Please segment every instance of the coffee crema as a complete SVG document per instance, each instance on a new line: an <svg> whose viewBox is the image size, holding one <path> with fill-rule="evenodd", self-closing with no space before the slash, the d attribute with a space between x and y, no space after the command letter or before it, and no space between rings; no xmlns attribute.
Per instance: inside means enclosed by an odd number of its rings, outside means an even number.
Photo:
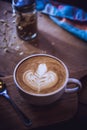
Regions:
<svg viewBox="0 0 87 130"><path fill-rule="evenodd" d="M66 71L64 67L61 62L57 60L54 58L47 56L33 56L35 57L30 57L22 62L18 67L16 71L16 75L17 81L21 88L28 93L43 94L49 93L54 91L61 87L64 83L66 78Z"/></svg>

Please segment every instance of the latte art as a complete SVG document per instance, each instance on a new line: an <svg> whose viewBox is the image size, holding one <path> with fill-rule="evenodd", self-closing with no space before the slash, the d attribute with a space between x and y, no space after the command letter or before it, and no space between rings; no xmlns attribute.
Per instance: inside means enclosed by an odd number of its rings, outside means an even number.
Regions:
<svg viewBox="0 0 87 130"><path fill-rule="evenodd" d="M56 73L50 70L48 71L46 64L39 64L39 66L38 66L36 71L35 72L32 70L28 70L24 72L23 76L23 80L25 84L38 92L39 92L45 89L53 87L58 81L58 77Z"/></svg>
<svg viewBox="0 0 87 130"><path fill-rule="evenodd" d="M16 73L16 79L20 87L25 91L30 94L47 94L53 92L57 90L62 86L63 86L64 83L66 79L66 71L62 63L58 60L56 60L56 59L49 56L42 55L38 55L36 56L32 56L25 59L21 62L20 63L17 68Z"/></svg>

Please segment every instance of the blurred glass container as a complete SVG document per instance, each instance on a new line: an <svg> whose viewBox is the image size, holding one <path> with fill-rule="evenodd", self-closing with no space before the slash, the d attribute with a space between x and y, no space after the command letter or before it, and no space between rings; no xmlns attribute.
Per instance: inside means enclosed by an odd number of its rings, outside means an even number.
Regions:
<svg viewBox="0 0 87 130"><path fill-rule="evenodd" d="M18 36L23 40L28 41L35 38L37 35L37 13L35 0L13 0L13 4L16 14L16 27Z"/></svg>

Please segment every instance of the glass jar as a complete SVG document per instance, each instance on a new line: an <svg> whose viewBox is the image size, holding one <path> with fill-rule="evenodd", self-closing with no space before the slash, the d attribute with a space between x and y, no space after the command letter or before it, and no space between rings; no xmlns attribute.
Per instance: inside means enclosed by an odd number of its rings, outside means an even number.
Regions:
<svg viewBox="0 0 87 130"><path fill-rule="evenodd" d="M14 0L14 8L16 12L16 27L18 36L22 39L26 41L33 39L37 36L37 16L36 5L35 0Z"/></svg>

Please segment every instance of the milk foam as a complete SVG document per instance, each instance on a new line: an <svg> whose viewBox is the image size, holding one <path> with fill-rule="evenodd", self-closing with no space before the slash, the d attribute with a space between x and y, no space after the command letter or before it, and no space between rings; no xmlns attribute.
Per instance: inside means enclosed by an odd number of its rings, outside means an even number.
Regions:
<svg viewBox="0 0 87 130"><path fill-rule="evenodd" d="M31 87L33 89L38 91L39 93L41 90L45 90L44 89L53 87L57 82L58 81L58 77L56 73L50 70L48 71L46 64L39 64L36 71L35 72L32 70L28 70L25 72L24 72L23 76L23 80L26 85L27 83L27 86Z"/></svg>

